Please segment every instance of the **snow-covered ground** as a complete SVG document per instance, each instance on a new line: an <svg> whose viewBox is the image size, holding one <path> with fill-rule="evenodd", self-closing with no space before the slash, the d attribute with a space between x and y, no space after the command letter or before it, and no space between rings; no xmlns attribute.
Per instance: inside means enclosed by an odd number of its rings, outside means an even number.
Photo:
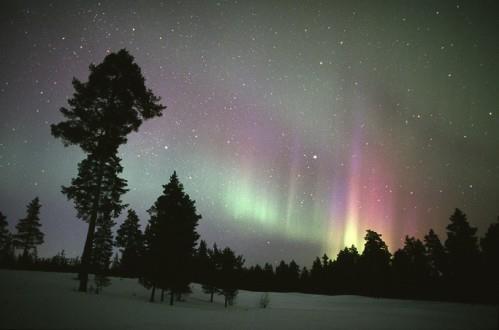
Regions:
<svg viewBox="0 0 499 330"><path fill-rule="evenodd" d="M192 285L193 293L172 307L166 302L148 303L149 292L139 285L136 280L113 278L112 285L99 295L76 292L77 283L74 274L0 270L0 328L9 328L124 329L279 329L471 329L497 329L497 309L490 306L448 303L378 299L355 296L327 296L290 293L270 293L270 306L264 310L258 306L262 293L245 291L240 291L235 306L224 309L222 296L215 297L215 303L210 304L208 295L203 294L198 285Z"/></svg>

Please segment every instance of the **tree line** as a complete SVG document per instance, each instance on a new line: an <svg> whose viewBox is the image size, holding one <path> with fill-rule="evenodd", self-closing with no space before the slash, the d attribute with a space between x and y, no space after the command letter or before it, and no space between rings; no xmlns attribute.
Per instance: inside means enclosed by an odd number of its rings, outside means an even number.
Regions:
<svg viewBox="0 0 499 330"><path fill-rule="evenodd" d="M244 269L241 275L241 288L262 291L294 291L325 294L357 294L378 297L388 297L498 303L499 293L497 281L499 277L499 219L490 225L484 236L479 239L476 234L477 228L470 225L465 214L457 208L450 218L450 222L446 228L447 238L443 242L431 228L422 240L416 237L406 236L402 247L391 254L381 235L371 230L366 231L364 248L361 254L355 246L346 247L339 252L335 259L330 259L325 253L322 258L316 257L310 269L306 267L301 268L292 260L288 263L282 261L274 268L271 264L257 265Z"/></svg>
<svg viewBox="0 0 499 330"><path fill-rule="evenodd" d="M140 283L151 291L150 301L155 302L157 290L161 290L160 300L164 300L165 293L170 294L170 304L182 299L182 295L190 292L189 283L194 282L201 284L211 303L215 294L224 296L225 306L231 305L240 289L268 292L272 291L326 294L357 294L370 296L497 303L499 270L499 218L489 226L484 236L479 239L476 234L477 228L470 225L465 214L459 208L450 216L444 242L431 228L422 240L406 235L403 247L391 254L380 233L370 230L366 231L364 248L361 254L354 245L341 249L334 260L325 255L314 259L310 268L299 266L293 259L288 263L282 260L275 266L269 263L244 267L244 258L227 247L220 249L215 243L211 249L202 239L197 245L199 236L195 229L201 216L196 213L194 203L184 191L175 171L161 194L148 212L151 216L143 232L140 227L140 220L134 209L129 209L125 221L119 226L114 239L110 225L101 226L95 236L90 272L94 274L95 291L99 292L110 283L109 276L138 278ZM42 205L36 197L27 207L26 216L18 221L15 234L9 233L6 217L0 212L0 267L75 272L81 271L81 260L77 258L67 258L63 251L51 258L37 258L36 247L43 243L44 234L40 229L39 211ZM119 253L113 254L113 247L118 248ZM16 247L19 251L18 256L13 255Z"/></svg>
<svg viewBox="0 0 499 330"><path fill-rule="evenodd" d="M74 95L68 101L69 106L59 109L65 120L51 126L51 134L66 146L75 145L80 147L86 157L78 164L78 172L68 186L62 187L62 193L73 202L78 218L89 224L81 259L67 260L63 253L51 259L37 259L36 247L43 243L44 236L40 229L39 212L41 206L37 197L28 205L26 218L20 220L16 227L17 233L12 235L8 232L5 217L0 216L0 264L5 265L27 265L49 269L74 269L78 271L79 291L88 291L89 273L94 274L97 292L109 284L109 274L115 274L139 278L140 283L151 290L150 300L154 301L158 290L162 301L166 293L170 295L170 304L182 299L183 294L188 292L191 281L202 283L212 302L214 293L224 295L226 306L232 304L238 288L268 291L294 291L333 294L364 294L368 295L463 300L489 300L497 290L494 279L498 278L499 243L499 224L494 222L480 242L476 236L476 228L470 226L464 214L459 209L451 216L444 244L432 230L421 240L414 237L406 237L404 247L391 254L380 234L370 230L366 233L363 253L354 246L344 248L333 261L327 255L315 259L311 268L301 267L294 261L282 261L274 268L270 263L244 268L244 259L229 248L208 248L204 242L197 243L199 237L196 227L201 217L196 210L194 201L185 193L175 171L161 194L148 211L150 220L142 233L137 214L129 208L126 219L113 239L114 222L128 206L120 199L127 190L127 181L119 176L123 170L117 149L127 142L128 134L139 129L143 121L160 116L165 108L151 90L145 86L145 79L131 55L125 49L110 54L98 65L90 65L88 81L73 80ZM113 257L113 246L119 247L120 254ZM18 258L13 253L15 247L23 252Z"/></svg>

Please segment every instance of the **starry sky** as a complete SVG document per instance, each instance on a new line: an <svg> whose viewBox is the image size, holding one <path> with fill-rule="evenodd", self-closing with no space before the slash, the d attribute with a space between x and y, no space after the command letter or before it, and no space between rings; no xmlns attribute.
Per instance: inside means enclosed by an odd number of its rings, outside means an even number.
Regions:
<svg viewBox="0 0 499 330"><path fill-rule="evenodd" d="M69 183L84 155L77 147L66 148L50 135L50 124L63 120L59 110L73 93L71 81L74 76L86 82L89 63L100 63L107 54L126 47L142 69L147 84L167 107L162 117L145 122L119 151L130 190L123 199L138 212L144 226L148 219L146 211L161 192L174 169L203 216L198 231L209 244L228 245L245 256L248 264L293 259L308 266L316 255L334 255L346 245L362 246L365 229L380 231L392 252L400 246L405 234L421 237L432 227L442 236L454 207L462 208L481 236L499 214L499 66L497 1L235 1L119 1L2 1L0 13L0 211L7 215L11 229L25 213L25 205L37 195L42 200L41 220L46 242L38 249L41 256L52 256L63 248L70 257L81 254L87 225L77 218L72 203L61 194L60 187Z"/></svg>

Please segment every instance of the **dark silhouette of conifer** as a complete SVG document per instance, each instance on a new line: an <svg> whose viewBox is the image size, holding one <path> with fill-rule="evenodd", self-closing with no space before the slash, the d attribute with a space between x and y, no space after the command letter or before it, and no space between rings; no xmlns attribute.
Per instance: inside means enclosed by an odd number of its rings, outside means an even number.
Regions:
<svg viewBox="0 0 499 330"><path fill-rule="evenodd" d="M263 282L265 290L265 291L269 291L270 289L274 287L275 280L274 279L274 269L272 265L268 263L265 263L263 269Z"/></svg>
<svg viewBox="0 0 499 330"><path fill-rule="evenodd" d="M435 279L440 279L443 275L445 271L446 257L446 253L445 249L438 236L431 228L428 233L424 238L425 249L428 260L429 270L429 274L430 278Z"/></svg>
<svg viewBox="0 0 499 330"><path fill-rule="evenodd" d="M8 223L4 214L0 212L0 265L6 265L13 260L13 247L12 236L8 228Z"/></svg>
<svg viewBox="0 0 499 330"><path fill-rule="evenodd" d="M69 107L59 109L66 120L51 126L52 135L57 138L61 138L65 146L77 145L87 154L87 158L79 164L79 173L70 186L63 189L68 198L74 201L78 212L78 216L89 223L84 249L81 260L80 284L79 291L86 291L96 223L103 210L104 198L114 202L114 209L118 214L122 207L119 196L125 192L126 182L116 176L122 171L117 154L118 147L126 142L128 133L138 130L143 120L159 116L165 107L159 103L160 99L145 87L145 80L138 65L134 61L133 57L125 50L107 55L102 63L97 65L90 65L90 74L87 83L73 78L74 96L68 101Z"/></svg>
<svg viewBox="0 0 499 330"><path fill-rule="evenodd" d="M170 290L170 305L173 305L175 294L182 294L193 278L194 266L194 258L196 243L199 237L196 228L201 217L197 214L194 202L183 190L183 186L178 179L176 172L174 172L168 184L164 185L163 193L149 210L150 218L149 223L150 227L148 267L149 271L147 275L152 283L153 290L157 287Z"/></svg>
<svg viewBox="0 0 499 330"><path fill-rule="evenodd" d="M219 261L217 262L219 269L217 276L217 285L219 294L224 295L224 306L232 305L235 298L238 292L238 281L241 274L242 268L244 261L243 257L241 255L237 256L235 254L230 248L227 247L220 251L216 257Z"/></svg>
<svg viewBox="0 0 499 330"><path fill-rule="evenodd" d="M497 221L489 226L484 236L480 241L480 243L485 261L492 266L495 265L496 267L495 271L498 271L497 267L499 267L499 217L497 217Z"/></svg>
<svg viewBox="0 0 499 330"><path fill-rule="evenodd" d="M381 237L383 235L371 230L367 230L365 237L365 241L364 250L359 259L359 268L361 276L361 280L366 294L378 296L386 292L387 286L389 282L390 264L391 255L386 244Z"/></svg>
<svg viewBox="0 0 499 330"><path fill-rule="evenodd" d="M447 227L447 238L445 245L447 251L448 261L446 269L447 273L445 276L448 292L453 299L462 300L474 299L477 293L477 271L480 265L480 258L476 234L477 228L471 227L467 220L466 216L460 209L456 209L450 218L450 223Z"/></svg>
<svg viewBox="0 0 499 330"><path fill-rule="evenodd" d="M334 284L335 291L339 293L353 293L356 291L356 287L358 283L358 263L360 256L356 247L353 245L350 247L346 247L338 253L336 259L333 263L333 275L331 280Z"/></svg>
<svg viewBox="0 0 499 330"><path fill-rule="evenodd" d="M476 269L479 252L476 234L477 228L470 226L464 213L459 209L455 209L455 212L451 215L450 220L451 223L447 226L447 239L444 243L448 253L449 269L449 277L452 278L460 277L468 275Z"/></svg>
<svg viewBox="0 0 499 330"><path fill-rule="evenodd" d="M92 265L95 275L96 293L99 293L102 289L110 284L110 280L107 275L113 253L113 241L112 228L114 223L109 215L103 215L98 221L97 229L95 233L92 260Z"/></svg>
<svg viewBox="0 0 499 330"><path fill-rule="evenodd" d="M120 249L121 254L120 269L123 274L130 276L136 276L140 274L141 260L144 253L144 238L140 228L139 219L135 211L129 208L127 217L120 227L117 231L116 244Z"/></svg>
<svg viewBox="0 0 499 330"><path fill-rule="evenodd" d="M323 291L325 285L324 284L325 280L324 275L324 271L323 266L319 257L316 257L313 262L312 265L310 273L310 281L312 285L311 288L312 292L316 292L318 293Z"/></svg>
<svg viewBox="0 0 499 330"><path fill-rule="evenodd" d="M275 276L276 282L279 286L278 287L279 290L288 292L297 290L300 276L300 268L293 259L288 265L283 259L276 268L275 271Z"/></svg>
<svg viewBox="0 0 499 330"><path fill-rule="evenodd" d="M44 235L40 229L41 225L39 216L41 205L37 196L27 205L27 214L25 218L19 220L18 224L16 226L17 232L14 236L14 241L15 247L22 250L22 257L26 262L32 258L36 259L37 254L36 247L44 242Z"/></svg>
<svg viewBox="0 0 499 330"><path fill-rule="evenodd" d="M216 259L219 253L217 246L214 243L213 249L207 249L206 242L202 240L199 245L196 258L198 267L201 277L199 281L202 285L203 292L210 295L210 302L213 303L213 297L217 290L215 286L216 281L217 261Z"/></svg>
<svg viewBox="0 0 499 330"><path fill-rule="evenodd" d="M413 237L406 236L403 248L396 251L392 261L393 280L398 287L396 287L397 293L409 296L422 296L426 294L427 289L426 285L429 275L429 264L424 245L420 240Z"/></svg>
<svg viewBox="0 0 499 330"><path fill-rule="evenodd" d="M300 284L299 291L302 292L307 292L309 291L310 283L310 272L305 266L301 269L299 282Z"/></svg>
<svg viewBox="0 0 499 330"><path fill-rule="evenodd" d="M8 222L5 220L7 219L5 215L4 214L0 212L0 250L3 250L3 248L6 244L8 240L10 233L8 229Z"/></svg>
<svg viewBox="0 0 499 330"><path fill-rule="evenodd" d="M497 217L497 221L489 226L485 235L480 241L483 258L483 272L486 283L483 283L483 288L486 292L488 297L492 297L491 301L498 305L499 301L499 287L497 284L497 280L499 277L499 217Z"/></svg>

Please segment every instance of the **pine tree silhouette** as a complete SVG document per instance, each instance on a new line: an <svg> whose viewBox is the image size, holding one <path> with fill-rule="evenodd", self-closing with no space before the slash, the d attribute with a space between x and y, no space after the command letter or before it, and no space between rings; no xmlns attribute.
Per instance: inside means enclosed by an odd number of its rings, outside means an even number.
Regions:
<svg viewBox="0 0 499 330"><path fill-rule="evenodd" d="M116 238L116 246L120 247L121 256L120 269L122 273L128 276L136 276L140 274L141 260L144 253L144 238L140 228L139 219L135 211L129 208L127 217L118 230Z"/></svg>
<svg viewBox="0 0 499 330"><path fill-rule="evenodd" d="M100 65L90 65L90 74L87 83L73 78L74 95L68 102L70 107L59 109L67 120L51 126L52 135L57 138L61 138L65 146L77 145L87 154L87 158L79 164L78 177L72 181L71 186L62 189L68 198L74 201L79 217L88 222L89 226L81 261L80 283L79 290L86 291L96 223L100 213L103 213L103 199L107 198L115 204L114 211L121 210L119 197L125 192L126 182L116 176L122 171L117 154L118 147L126 142L128 133L138 130L143 120L159 116L165 107L158 103L160 99L145 87L145 80L138 65L134 63L133 57L124 49L108 55Z"/></svg>
<svg viewBox="0 0 499 330"><path fill-rule="evenodd" d="M14 236L14 243L16 247L22 249L22 259L29 262L32 258L36 259L37 254L36 247L44 242L44 235L40 229L41 226L39 216L41 205L37 196L27 205L27 214L25 218L19 220L18 224L16 226L17 232Z"/></svg>

